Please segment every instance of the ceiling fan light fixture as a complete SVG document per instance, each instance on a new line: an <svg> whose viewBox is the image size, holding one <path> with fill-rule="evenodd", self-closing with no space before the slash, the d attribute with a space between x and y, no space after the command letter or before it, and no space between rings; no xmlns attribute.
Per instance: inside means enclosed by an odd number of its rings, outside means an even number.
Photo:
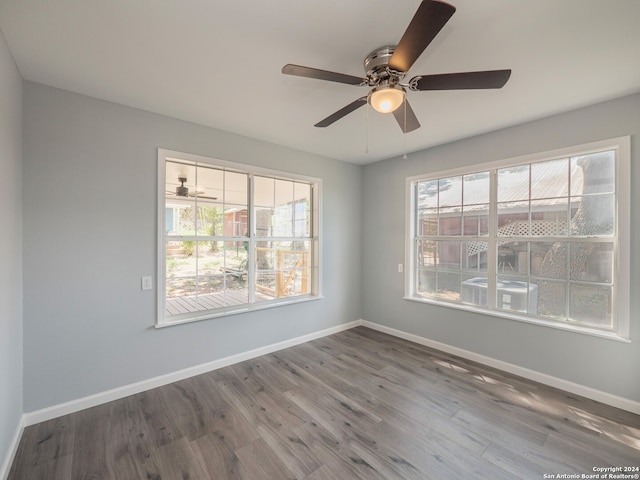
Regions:
<svg viewBox="0 0 640 480"><path fill-rule="evenodd" d="M369 101L372 107L377 111L381 113L391 113L401 106L405 99L405 93L403 88L399 86L387 86L383 87L378 87L373 90L370 95Z"/></svg>

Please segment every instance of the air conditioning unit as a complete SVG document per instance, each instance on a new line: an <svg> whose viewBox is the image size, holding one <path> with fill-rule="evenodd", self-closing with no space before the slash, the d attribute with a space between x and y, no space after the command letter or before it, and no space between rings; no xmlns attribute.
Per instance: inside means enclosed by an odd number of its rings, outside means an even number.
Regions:
<svg viewBox="0 0 640 480"><path fill-rule="evenodd" d="M503 310L509 310L535 314L537 311L537 292L538 288L536 284L513 280L503 280L497 282L496 288L497 292L496 307ZM484 306L487 305L487 277L476 277L465 281L461 284L461 302Z"/></svg>

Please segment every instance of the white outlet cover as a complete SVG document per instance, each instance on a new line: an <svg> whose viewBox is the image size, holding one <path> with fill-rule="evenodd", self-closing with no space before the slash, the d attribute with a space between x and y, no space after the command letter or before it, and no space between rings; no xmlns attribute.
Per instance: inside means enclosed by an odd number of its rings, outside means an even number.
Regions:
<svg viewBox="0 0 640 480"><path fill-rule="evenodd" d="M142 290L150 290L153 288L152 277L150 276L145 276L141 277L141 286Z"/></svg>

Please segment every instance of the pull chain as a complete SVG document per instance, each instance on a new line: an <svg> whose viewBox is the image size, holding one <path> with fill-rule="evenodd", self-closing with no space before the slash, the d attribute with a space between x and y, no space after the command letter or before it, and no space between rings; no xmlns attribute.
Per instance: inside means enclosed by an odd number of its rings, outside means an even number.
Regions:
<svg viewBox="0 0 640 480"><path fill-rule="evenodd" d="M403 131L404 135L403 137L404 141L404 149L403 160L407 160L407 155L406 151L407 149L406 145L407 125L407 102L405 98L404 105L404 127Z"/></svg>
<svg viewBox="0 0 640 480"><path fill-rule="evenodd" d="M367 98L366 109L366 137L365 154L369 154L369 103Z"/></svg>

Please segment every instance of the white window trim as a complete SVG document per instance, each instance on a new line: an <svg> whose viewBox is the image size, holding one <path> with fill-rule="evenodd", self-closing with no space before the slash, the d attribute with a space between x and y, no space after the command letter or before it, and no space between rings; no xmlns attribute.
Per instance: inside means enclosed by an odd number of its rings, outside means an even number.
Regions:
<svg viewBox="0 0 640 480"><path fill-rule="evenodd" d="M534 324L572 332L596 336L630 343L630 287L630 237L631 203L630 192L631 140L629 135L585 144L495 161L410 177L406 178L405 223L406 227L405 240L405 260L404 299L417 302L435 305ZM415 206L414 186L415 182L496 169L519 164L524 164L589 153L600 150L616 150L616 228L615 237L617 244L614 266L615 303L614 308L614 330L605 330L547 320L495 309L484 308L470 305L444 302L415 296L415 253L413 248L415 233L414 214ZM491 197L491 209L495 208L495 198Z"/></svg>
<svg viewBox="0 0 640 480"><path fill-rule="evenodd" d="M157 264L156 320L155 327L159 328L254 311L322 299L322 270L320 260L322 256L322 236L320 231L322 223L322 179L294 173L265 168L193 154L158 148L157 171L157 226L156 230L157 244L156 248ZM167 159L207 164L253 175L280 176L287 179L308 182L314 184L312 212L313 219L310 241L316 245L312 250L312 269L310 293L293 297L286 297L270 300L233 306L212 310L180 315L170 320L165 317L166 283L165 227L166 216L164 207L165 201L166 169L165 164ZM255 216L250 213L251 230L255 231L253 222ZM251 234L250 243L255 243L256 237ZM253 199L253 191L248 195Z"/></svg>

